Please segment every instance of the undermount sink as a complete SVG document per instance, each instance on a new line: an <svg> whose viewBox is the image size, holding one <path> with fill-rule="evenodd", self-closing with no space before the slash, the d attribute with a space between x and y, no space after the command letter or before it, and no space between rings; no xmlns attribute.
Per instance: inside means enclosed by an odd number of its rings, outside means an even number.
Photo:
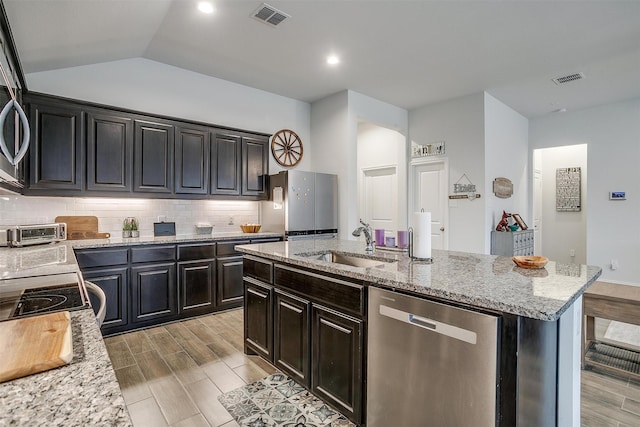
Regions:
<svg viewBox="0 0 640 427"><path fill-rule="evenodd" d="M303 254L297 254L300 256L320 261L356 267L365 268L373 267L384 268L385 266L397 263L397 260L392 259L380 258L369 256L355 255L357 254L351 255L338 252L330 251L325 253Z"/></svg>

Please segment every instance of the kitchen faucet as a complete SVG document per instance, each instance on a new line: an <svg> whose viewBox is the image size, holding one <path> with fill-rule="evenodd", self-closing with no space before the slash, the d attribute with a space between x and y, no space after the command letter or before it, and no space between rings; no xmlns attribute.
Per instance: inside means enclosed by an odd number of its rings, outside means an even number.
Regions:
<svg viewBox="0 0 640 427"><path fill-rule="evenodd" d="M373 239L373 234L372 229L369 224L365 223L360 218L361 227L359 227L352 232L352 236L359 237L363 231L364 232L366 241L366 252L374 252Z"/></svg>

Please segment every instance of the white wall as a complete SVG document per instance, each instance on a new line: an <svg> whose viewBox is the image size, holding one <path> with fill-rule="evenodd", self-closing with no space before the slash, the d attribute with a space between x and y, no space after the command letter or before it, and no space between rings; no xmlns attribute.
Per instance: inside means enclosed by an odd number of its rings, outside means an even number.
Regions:
<svg viewBox="0 0 640 427"><path fill-rule="evenodd" d="M486 252L487 231L485 217L485 201L487 196L484 159L485 155L484 118L484 92L412 110L409 114L409 137L411 142L421 145L444 140L446 145L446 156L449 160L449 180L448 191L453 195L453 185L464 173L476 187L477 192L483 197L472 201L464 200L449 200L449 223L444 225L449 229L449 250L482 253Z"/></svg>
<svg viewBox="0 0 640 427"><path fill-rule="evenodd" d="M243 223L255 223L259 221L259 202L246 201L179 200L144 199L130 198L121 199L107 198L45 197L26 197L18 195L0 196L0 226L52 223L57 216L89 215L98 217L99 232L109 232L114 237L120 237L124 218L131 216L139 219L141 236L153 236L153 223L158 221L158 215L166 215L166 221L176 222L176 233L181 236L195 233L195 224L199 222L208 222L214 225L214 232L240 231L239 225Z"/></svg>
<svg viewBox="0 0 640 427"><path fill-rule="evenodd" d="M486 253L490 253L490 231L494 229L501 218L503 210L509 213L519 213L529 227L533 229L533 217L529 216L528 201L529 194L528 189L529 175L528 162L528 120L517 112L490 95L485 93L484 107L485 111L485 177L486 207L485 228L486 232L485 249ZM496 197L493 193L493 180L498 177L505 177L511 180L513 184L513 194L510 198L504 199Z"/></svg>
<svg viewBox="0 0 640 427"><path fill-rule="evenodd" d="M555 261L563 263L573 263L586 264L586 246L588 197L587 182L588 173L587 166L587 144L581 145L559 147L535 150L540 153L540 162L535 164L535 168L541 171L542 181L542 214L541 221L542 237L541 254ZM581 167L581 212L556 212L556 168ZM570 249L575 249L575 258L571 257L569 253Z"/></svg>
<svg viewBox="0 0 640 427"><path fill-rule="evenodd" d="M604 105L578 111L541 117L530 121L530 149L582 144L588 144L587 209L587 264L602 266L603 274L600 280L640 285L640 223L638 215L640 208L640 97L628 101ZM608 201L608 191L627 191L627 201ZM618 259L621 267L614 271L609 268L611 259Z"/></svg>
<svg viewBox="0 0 640 427"><path fill-rule="evenodd" d="M340 238L353 239L351 233L358 225L358 188L357 147L358 123L366 121L406 134L408 123L407 111L397 107L352 91L343 91L312 103L311 108L311 137L313 141L312 169L316 171L338 174L339 198ZM406 193L406 180L403 188L398 188L399 192ZM406 163L402 172L406 177Z"/></svg>
<svg viewBox="0 0 640 427"><path fill-rule="evenodd" d="M284 128L293 130L302 138L305 154L298 167L303 170L311 170L310 145L310 104L289 98L142 58L135 58L84 66L27 74L26 79L30 91L39 92L157 114L170 116L265 133L273 133ZM281 168L270 155L270 173L277 173Z"/></svg>

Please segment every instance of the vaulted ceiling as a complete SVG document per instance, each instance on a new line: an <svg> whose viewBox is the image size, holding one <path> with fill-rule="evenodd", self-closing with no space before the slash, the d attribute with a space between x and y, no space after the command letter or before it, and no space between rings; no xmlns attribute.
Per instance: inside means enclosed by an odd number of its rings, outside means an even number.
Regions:
<svg viewBox="0 0 640 427"><path fill-rule="evenodd" d="M291 16L274 28L250 17L263 2L256 0L212 0L217 11L209 16L197 11L195 0L3 0L28 84L30 73L130 58L141 57L308 102L348 88L403 108L410 109L485 90L529 118L563 108L573 110L640 96L640 1L544 1L528 0L486 1L352 0L348 1L288 0L268 0L269 4ZM586 78L561 85L553 84L552 78L582 72ZM324 59L332 52L341 57L341 64L328 66Z"/></svg>

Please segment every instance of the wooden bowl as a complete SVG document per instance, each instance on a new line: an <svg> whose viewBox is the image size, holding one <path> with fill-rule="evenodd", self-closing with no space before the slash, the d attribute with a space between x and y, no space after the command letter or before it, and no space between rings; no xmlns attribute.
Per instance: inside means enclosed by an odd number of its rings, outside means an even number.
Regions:
<svg viewBox="0 0 640 427"><path fill-rule="evenodd" d="M533 269L540 269L544 268L548 261L548 258L541 256L513 256L512 259L514 263L518 266L522 268Z"/></svg>
<svg viewBox="0 0 640 427"><path fill-rule="evenodd" d="M241 228L244 233L256 233L260 230L261 226L260 224L244 224L240 225Z"/></svg>

